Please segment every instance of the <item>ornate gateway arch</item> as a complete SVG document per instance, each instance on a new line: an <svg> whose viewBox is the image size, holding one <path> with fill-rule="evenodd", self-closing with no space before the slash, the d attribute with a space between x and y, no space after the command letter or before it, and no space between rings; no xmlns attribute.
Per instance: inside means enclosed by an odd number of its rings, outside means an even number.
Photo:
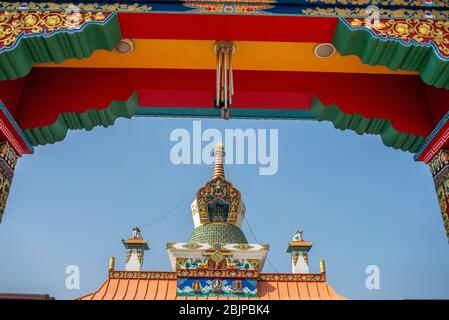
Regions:
<svg viewBox="0 0 449 320"><path fill-rule="evenodd" d="M415 0L411 1L351 0L233 0L224 2L215 0L167 1L136 0L131 2L49 2L0 2L0 177L0 218L3 214L17 159L24 154L33 154L33 147L63 141L68 130L112 125L117 118L139 116L248 118L257 119L311 119L319 121L330 121L339 129L378 135L386 146L414 154L414 159L430 166L442 212L445 228L449 237L449 155L447 151L449 134L449 6L446 1Z"/></svg>

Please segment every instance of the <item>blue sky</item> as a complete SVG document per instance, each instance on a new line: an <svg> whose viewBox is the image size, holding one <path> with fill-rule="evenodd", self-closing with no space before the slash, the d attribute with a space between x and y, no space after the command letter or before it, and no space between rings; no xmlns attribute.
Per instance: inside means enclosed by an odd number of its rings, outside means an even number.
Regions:
<svg viewBox="0 0 449 320"><path fill-rule="evenodd" d="M260 176L258 165L226 165L226 176L242 193L247 209L247 218L259 242L270 244L269 259L278 272L290 272L290 257L283 251L297 228L304 229L304 239L315 242L310 254L311 271L317 273L321 256L326 259L329 282L338 293L351 299L449 298L449 263L448 246L430 173L425 165L413 161L412 154L385 147L378 136L358 135L350 131L338 131L328 122L294 121L201 120L203 128L230 128L279 129L279 168L276 175ZM132 226L145 224L161 216L165 217L141 229L152 250L145 253L145 270L169 270L164 243L171 241L186 241L193 229L190 208L195 192L211 175L211 165L173 165L170 160L170 150L174 144L169 138L171 131L177 128L192 130L192 119L119 119L114 126L86 131L71 131L63 142L35 148L35 154L22 157L17 166L9 200L0 230L0 292L48 293L59 299L71 299L95 290L106 279L109 256L115 253L117 260L116 269L124 269L125 250L120 240L130 236ZM80 269L80 290L68 290L65 286L67 265L77 265ZM365 268L376 264L380 269L380 290L367 290ZM255 242L245 224L243 229L249 241ZM273 268L268 262L263 271L274 272Z"/></svg>

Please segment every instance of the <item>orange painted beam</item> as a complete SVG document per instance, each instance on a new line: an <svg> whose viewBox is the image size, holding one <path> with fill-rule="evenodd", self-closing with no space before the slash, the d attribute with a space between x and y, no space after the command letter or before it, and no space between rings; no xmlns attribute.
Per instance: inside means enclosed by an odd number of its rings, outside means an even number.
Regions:
<svg viewBox="0 0 449 320"><path fill-rule="evenodd" d="M319 58L314 55L315 43L243 41L235 41L236 49L233 59L233 65L236 70L290 71L315 72L334 72L380 74L417 74L416 72L402 71L394 71L382 66L371 66L364 64L356 56L341 56L338 52L329 58ZM52 63L48 64L39 64L35 67L103 68L184 69L215 69L215 55L213 47L215 41L203 40L170 40L136 39L133 53L124 54L113 51L96 51L91 57L81 60L71 59L59 64Z"/></svg>

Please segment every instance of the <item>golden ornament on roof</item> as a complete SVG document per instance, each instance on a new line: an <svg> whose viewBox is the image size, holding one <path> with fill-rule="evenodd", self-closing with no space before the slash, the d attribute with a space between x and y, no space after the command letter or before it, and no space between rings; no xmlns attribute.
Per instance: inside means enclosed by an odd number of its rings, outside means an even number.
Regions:
<svg viewBox="0 0 449 320"><path fill-rule="evenodd" d="M216 263L220 262L222 261L224 257L222 253L219 251L217 251L212 254L211 259Z"/></svg>

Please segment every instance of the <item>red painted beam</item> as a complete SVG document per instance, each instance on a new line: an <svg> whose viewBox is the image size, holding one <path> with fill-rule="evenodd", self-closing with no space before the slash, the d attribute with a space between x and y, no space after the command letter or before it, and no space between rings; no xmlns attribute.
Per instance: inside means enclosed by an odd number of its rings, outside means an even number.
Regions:
<svg viewBox="0 0 449 320"><path fill-rule="evenodd" d="M310 93L278 92L260 92L244 91L238 93L233 100L232 108L255 109L273 109L296 110L309 110L314 95ZM142 107L155 107L178 108L211 108L215 93L211 91L202 91L196 90L192 91L180 90L137 90L139 105Z"/></svg>
<svg viewBox="0 0 449 320"><path fill-rule="evenodd" d="M446 114L449 110L449 90L438 88L431 86L425 85L424 87L429 105L431 109L432 118L436 126L439 122Z"/></svg>
<svg viewBox="0 0 449 320"><path fill-rule="evenodd" d="M224 15L176 14L138 13L119 13L119 20L124 38L145 39L180 39L213 40L258 41L305 42L330 42L334 33L338 20L334 17L303 17L259 15Z"/></svg>
<svg viewBox="0 0 449 320"><path fill-rule="evenodd" d="M307 97L315 95L325 104L334 104L339 106L344 113L359 114L369 118L377 118L390 119L397 130L426 137L434 127L422 81L416 76L380 75L298 72L244 71L235 71L236 102L248 93L263 92L259 99L262 100L271 94L272 100L259 108L272 108L277 105L280 110L297 104L298 94ZM87 69L37 68L27 77L17 112L16 119L23 129L48 125L54 122L61 112L82 112L93 108L97 109L106 108L112 100L126 100L135 90L167 90L178 91L177 101L184 99L182 92L191 91L208 91L212 97L215 89L215 72L211 70L127 69ZM280 93L292 93L291 101L276 101L275 96ZM192 107L206 106L206 102L202 100L192 100ZM209 107L213 107L212 100Z"/></svg>
<svg viewBox="0 0 449 320"><path fill-rule="evenodd" d="M16 109L20 99L22 90L26 78L20 78L16 80L8 80L0 82L0 101L6 106L11 115L15 116Z"/></svg>

